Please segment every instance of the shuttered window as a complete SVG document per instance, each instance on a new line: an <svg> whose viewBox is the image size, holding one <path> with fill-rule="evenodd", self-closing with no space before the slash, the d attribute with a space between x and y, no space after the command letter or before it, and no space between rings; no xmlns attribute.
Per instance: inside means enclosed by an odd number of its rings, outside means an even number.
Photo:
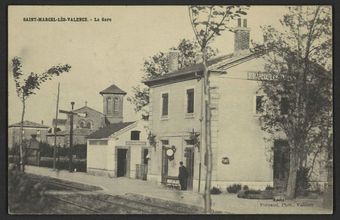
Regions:
<svg viewBox="0 0 340 220"><path fill-rule="evenodd" d="M168 98L168 93L164 93L163 95L162 93L162 116L167 116L168 114L168 102L169 100L168 101L169 96Z"/></svg>
<svg viewBox="0 0 340 220"><path fill-rule="evenodd" d="M193 113L194 111L194 89L188 89L187 92L187 113Z"/></svg>

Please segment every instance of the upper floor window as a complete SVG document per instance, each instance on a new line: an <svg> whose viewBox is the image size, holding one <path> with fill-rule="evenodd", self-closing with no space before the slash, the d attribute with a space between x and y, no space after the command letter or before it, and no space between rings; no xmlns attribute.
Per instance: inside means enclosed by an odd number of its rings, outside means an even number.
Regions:
<svg viewBox="0 0 340 220"><path fill-rule="evenodd" d="M138 131L134 130L136 131L131 131L131 140L140 140L140 131Z"/></svg>
<svg viewBox="0 0 340 220"><path fill-rule="evenodd" d="M91 129L92 125L91 122L87 122L86 124L86 128L87 128Z"/></svg>
<svg viewBox="0 0 340 220"><path fill-rule="evenodd" d="M114 98L114 104L113 102L114 107L114 111L115 113L119 112L119 98L117 97Z"/></svg>
<svg viewBox="0 0 340 220"><path fill-rule="evenodd" d="M162 147L163 146L168 146L169 144L169 140L161 140Z"/></svg>
<svg viewBox="0 0 340 220"><path fill-rule="evenodd" d="M168 116L168 104L169 100L168 93L164 93L163 95L162 93L162 116Z"/></svg>
<svg viewBox="0 0 340 220"><path fill-rule="evenodd" d="M194 113L194 89L189 89L186 91L187 99L187 113Z"/></svg>
<svg viewBox="0 0 340 220"><path fill-rule="evenodd" d="M255 98L255 113L258 114L259 114L263 113L264 109L264 96L262 95L257 95Z"/></svg>
<svg viewBox="0 0 340 220"><path fill-rule="evenodd" d="M113 113L112 109L113 101L111 97L109 97L106 99L107 105L106 104L107 109L105 110L107 110L107 114L112 114Z"/></svg>
<svg viewBox="0 0 340 220"><path fill-rule="evenodd" d="M91 129L92 125L91 122L87 122L83 120L80 120L79 122L79 126L77 127L82 128L87 128Z"/></svg>

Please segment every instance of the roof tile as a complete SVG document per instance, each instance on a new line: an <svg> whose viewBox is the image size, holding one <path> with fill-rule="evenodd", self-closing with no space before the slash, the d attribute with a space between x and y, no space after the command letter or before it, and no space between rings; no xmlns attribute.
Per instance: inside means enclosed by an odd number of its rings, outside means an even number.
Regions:
<svg viewBox="0 0 340 220"><path fill-rule="evenodd" d="M115 85L113 83L111 86L107 88L100 92L100 94L124 94L124 95L127 93Z"/></svg>
<svg viewBox="0 0 340 220"><path fill-rule="evenodd" d="M133 120L133 122L129 122L115 123L109 125L105 127L101 128L98 130L94 132L87 137L89 139L94 139L107 138L111 135L120 130L136 122L134 122Z"/></svg>

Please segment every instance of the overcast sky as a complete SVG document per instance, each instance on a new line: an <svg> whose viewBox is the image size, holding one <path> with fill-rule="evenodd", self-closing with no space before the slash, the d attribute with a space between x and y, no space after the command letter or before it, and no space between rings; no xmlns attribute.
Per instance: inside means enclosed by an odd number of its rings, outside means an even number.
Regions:
<svg viewBox="0 0 340 220"><path fill-rule="evenodd" d="M190 24L187 6L97 6L9 6L9 61L15 56L22 57L24 73L34 72L39 73L56 64L70 64L72 67L71 71L44 83L36 94L29 98L27 103L25 119L40 123L43 119L45 124L50 125L55 114L58 81L61 85L60 102L60 109L71 109L70 101L75 101L75 109L83 107L87 100L88 106L102 112L102 96L98 93L113 83L128 93L124 100L124 121L136 120L138 117L133 110L133 106L125 99L131 95L132 87L140 83L144 59L160 51L165 51L178 44L181 39L185 38L194 40L194 35ZM285 9L281 6L252 6L247 16L248 20L248 25L251 29L251 39L262 42L261 25L269 25L278 26ZM13 79L9 71L8 85L9 89L9 124L20 121L22 108L20 101L16 95ZM23 22L23 17L46 17L66 17L111 18L112 22ZM226 32L215 40L211 46L218 49L221 54L231 53L233 49L233 34ZM66 118L63 114L58 118Z"/></svg>

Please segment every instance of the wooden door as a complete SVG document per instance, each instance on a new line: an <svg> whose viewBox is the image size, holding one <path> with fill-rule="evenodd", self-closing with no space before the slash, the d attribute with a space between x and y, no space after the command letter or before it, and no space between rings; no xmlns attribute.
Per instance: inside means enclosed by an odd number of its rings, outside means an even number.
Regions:
<svg viewBox="0 0 340 220"><path fill-rule="evenodd" d="M127 149L118 149L117 152L117 177L119 177L126 176L127 172Z"/></svg>
<svg viewBox="0 0 340 220"><path fill-rule="evenodd" d="M194 168L194 148L190 147L189 147L185 149L186 153L186 166L188 173L187 186L188 190L192 189L193 188L193 184Z"/></svg>

